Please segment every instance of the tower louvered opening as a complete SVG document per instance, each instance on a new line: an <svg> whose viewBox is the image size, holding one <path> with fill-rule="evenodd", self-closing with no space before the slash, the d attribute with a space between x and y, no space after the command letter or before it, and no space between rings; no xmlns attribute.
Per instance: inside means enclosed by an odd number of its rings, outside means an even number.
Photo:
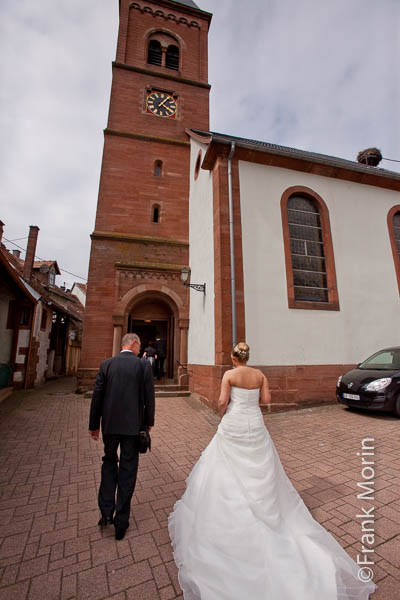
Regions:
<svg viewBox="0 0 400 600"><path fill-rule="evenodd" d="M179 70L179 48L175 45L169 45L167 49L166 56L166 67L171 69L178 70Z"/></svg>
<svg viewBox="0 0 400 600"><path fill-rule="evenodd" d="M150 64L161 66L162 62L162 51L160 42L156 40L150 40L148 48L148 53L147 62Z"/></svg>

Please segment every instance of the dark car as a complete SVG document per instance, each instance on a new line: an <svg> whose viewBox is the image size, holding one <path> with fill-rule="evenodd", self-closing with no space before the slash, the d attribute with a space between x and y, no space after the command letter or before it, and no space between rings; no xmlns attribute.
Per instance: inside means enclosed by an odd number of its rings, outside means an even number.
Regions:
<svg viewBox="0 0 400 600"><path fill-rule="evenodd" d="M336 389L336 395L339 402L351 407L388 411L392 411L400 418L400 347L393 347L381 350L350 371L339 377Z"/></svg>

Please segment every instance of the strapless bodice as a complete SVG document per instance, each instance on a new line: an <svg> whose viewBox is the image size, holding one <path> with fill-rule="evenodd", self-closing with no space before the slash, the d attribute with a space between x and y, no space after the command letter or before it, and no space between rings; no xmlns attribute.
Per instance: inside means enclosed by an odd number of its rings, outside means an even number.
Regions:
<svg viewBox="0 0 400 600"><path fill-rule="evenodd" d="M252 407L257 406L258 408L259 402L260 388L249 389L235 386L231 386L230 401L230 405L240 407Z"/></svg>
<svg viewBox="0 0 400 600"><path fill-rule="evenodd" d="M261 412L259 406L259 398L260 390L259 388L253 389L242 388L242 387L231 386L230 399L225 415L225 417L229 420L236 417L240 418L239 423L243 417L247 417L252 418L257 417L257 418L261 417Z"/></svg>

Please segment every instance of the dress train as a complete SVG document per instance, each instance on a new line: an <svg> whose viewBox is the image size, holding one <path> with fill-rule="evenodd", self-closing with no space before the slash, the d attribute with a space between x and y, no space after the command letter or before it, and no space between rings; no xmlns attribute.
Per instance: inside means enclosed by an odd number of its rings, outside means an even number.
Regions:
<svg viewBox="0 0 400 600"><path fill-rule="evenodd" d="M189 475L185 493L176 503L169 519L169 530L182 589L186 600L367 600L377 587L373 582L363 583L358 577L359 567L334 538L312 516L284 471L274 444L265 425L259 405L259 390L232 387L230 403L216 433Z"/></svg>

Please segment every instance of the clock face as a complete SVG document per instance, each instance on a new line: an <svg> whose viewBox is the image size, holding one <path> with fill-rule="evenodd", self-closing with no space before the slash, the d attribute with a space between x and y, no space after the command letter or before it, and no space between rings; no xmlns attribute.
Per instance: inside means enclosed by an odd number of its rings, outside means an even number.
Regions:
<svg viewBox="0 0 400 600"><path fill-rule="evenodd" d="M154 91L148 94L146 103L148 111L157 116L162 117L171 117L176 114L177 106L176 100L172 96L166 92Z"/></svg>

